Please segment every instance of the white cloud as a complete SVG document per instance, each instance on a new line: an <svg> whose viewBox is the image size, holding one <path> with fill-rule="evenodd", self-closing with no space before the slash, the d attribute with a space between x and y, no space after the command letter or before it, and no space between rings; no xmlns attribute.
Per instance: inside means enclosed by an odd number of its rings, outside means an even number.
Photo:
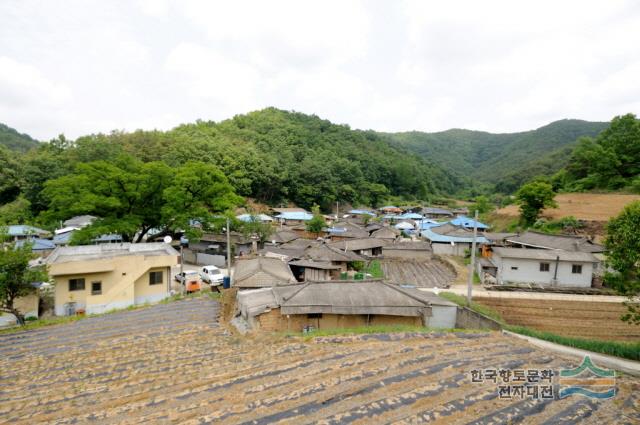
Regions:
<svg viewBox="0 0 640 425"><path fill-rule="evenodd" d="M353 127L394 131L417 130L434 131L455 127L500 131L526 130L566 117L603 120L625 112L640 113L640 52L636 46L640 35L640 5L632 1L542 1L516 2L503 0L435 2L413 1L261 1L213 2L202 0L148 0L105 2L94 0L70 0L64 3L9 0L0 3L0 120L42 139L64 132L73 137L89 132L152 127L167 128L199 118L219 120L269 105L316 114Z"/></svg>

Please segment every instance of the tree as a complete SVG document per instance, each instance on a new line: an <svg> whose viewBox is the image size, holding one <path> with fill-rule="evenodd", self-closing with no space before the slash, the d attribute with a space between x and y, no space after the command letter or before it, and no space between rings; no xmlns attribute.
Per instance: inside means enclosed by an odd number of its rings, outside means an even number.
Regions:
<svg viewBox="0 0 640 425"><path fill-rule="evenodd" d="M49 201L49 210L43 217L52 220L62 220L75 215L88 214L101 218L84 231L83 236L92 236L104 233L119 233L125 241L141 242L151 229L157 229L159 235L171 233L177 229L189 229L190 220L195 219L205 222L214 214L223 212L241 201L222 172L212 165L196 162L189 162L175 170L162 162L143 163L124 153L114 162L98 161L77 165L74 173L47 182L43 194Z"/></svg>
<svg viewBox="0 0 640 425"><path fill-rule="evenodd" d="M48 280L46 270L39 268L29 268L29 261L34 257L31 250L31 244L25 244L19 247L14 246L14 244L9 244L0 249L0 311L12 314L16 317L19 324L24 324L24 314L16 307L15 302L18 298L26 296L37 291L32 282L44 281Z"/></svg>
<svg viewBox="0 0 640 425"><path fill-rule="evenodd" d="M640 201L635 201L624 208L620 215L610 220L606 227L607 233L604 243L607 249L607 264L614 269L615 273L606 274L605 280L623 295L628 296L630 301L626 303L629 312L621 319L640 326L640 308L637 298L634 302L634 297L640 296L640 231Z"/></svg>
<svg viewBox="0 0 640 425"><path fill-rule="evenodd" d="M265 242L273 232L273 226L269 223L264 223L260 221L259 216L252 215L249 221L241 222L237 226L241 232L245 237L256 235L261 243Z"/></svg>
<svg viewBox="0 0 640 425"><path fill-rule="evenodd" d="M314 233L317 235L321 232L324 227L326 227L326 223L324 218L320 212L319 206L315 205L312 209L313 214L313 218L306 223L306 231Z"/></svg>
<svg viewBox="0 0 640 425"><path fill-rule="evenodd" d="M520 188L516 194L516 201L519 205L522 219L527 225L532 225L538 218L541 212L545 208L554 208L558 206L554 200L555 194L552 187L549 183L535 181L524 185Z"/></svg>
<svg viewBox="0 0 640 425"><path fill-rule="evenodd" d="M476 202L469 207L469 211L472 212L477 210L479 214L484 214L490 212L495 208L493 204L489 201L487 196L482 195L476 197L475 201Z"/></svg>

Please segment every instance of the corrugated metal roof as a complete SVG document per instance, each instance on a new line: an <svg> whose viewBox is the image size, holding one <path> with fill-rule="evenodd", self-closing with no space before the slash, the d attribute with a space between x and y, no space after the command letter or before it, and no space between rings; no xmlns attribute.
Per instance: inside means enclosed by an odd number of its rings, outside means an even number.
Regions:
<svg viewBox="0 0 640 425"><path fill-rule="evenodd" d="M506 238L508 242L535 247L539 248L556 249L560 249L568 251L576 251L596 253L605 252L606 250L604 246L593 243L583 236L567 235L552 235L531 231L525 233Z"/></svg>
<svg viewBox="0 0 640 425"><path fill-rule="evenodd" d="M269 222L273 221L273 218L265 214L259 214L255 215L247 214L242 214L235 217L240 221L245 222L259 221L262 222Z"/></svg>
<svg viewBox="0 0 640 425"><path fill-rule="evenodd" d="M27 236L34 235L32 236L41 235L47 235L51 232L29 225L10 225L6 227L8 236Z"/></svg>
<svg viewBox="0 0 640 425"><path fill-rule="evenodd" d="M422 231L421 235L432 242L441 242L448 243L452 242L457 243L472 243L473 239L473 233L462 228L458 228L450 224L446 224L439 226L430 228ZM476 238L476 243L483 244L488 243L488 240L479 234Z"/></svg>
<svg viewBox="0 0 640 425"><path fill-rule="evenodd" d="M515 248L494 247L492 250L495 256L506 258L545 260L554 261L559 256L561 261L579 262L598 263L599 261L593 254L582 252L573 252L562 250L536 249Z"/></svg>
<svg viewBox="0 0 640 425"><path fill-rule="evenodd" d="M453 219L449 222L454 225L463 227L471 229L475 226L478 229L487 229L490 227L485 224L463 215L461 215Z"/></svg>
<svg viewBox="0 0 640 425"><path fill-rule="evenodd" d="M277 218L287 220L296 220L307 221L312 219L313 215L307 212L294 211L292 212L283 212L276 216Z"/></svg>

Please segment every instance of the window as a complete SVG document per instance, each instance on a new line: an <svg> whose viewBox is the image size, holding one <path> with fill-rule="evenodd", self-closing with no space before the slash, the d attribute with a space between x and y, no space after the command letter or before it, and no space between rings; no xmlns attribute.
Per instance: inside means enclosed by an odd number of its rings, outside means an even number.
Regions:
<svg viewBox="0 0 640 425"><path fill-rule="evenodd" d="M550 269L550 264L548 263L541 263L540 262L539 267L540 272L548 272Z"/></svg>
<svg viewBox="0 0 640 425"><path fill-rule="evenodd" d="M96 281L91 283L91 294L94 295L98 295L102 294L102 286L100 281Z"/></svg>
<svg viewBox="0 0 640 425"><path fill-rule="evenodd" d="M163 283L163 272L161 271L154 271L149 273L149 283L150 285L161 284Z"/></svg>
<svg viewBox="0 0 640 425"><path fill-rule="evenodd" d="M518 270L518 267L516 266L511 266L511 270Z"/></svg>
<svg viewBox="0 0 640 425"><path fill-rule="evenodd" d="M69 282L69 291L75 291L84 290L85 288L85 279L83 278L78 278L76 279L70 279Z"/></svg>
<svg viewBox="0 0 640 425"><path fill-rule="evenodd" d="M318 319L322 318L322 313L312 313L307 315L308 319L312 319L316 318Z"/></svg>
<svg viewBox="0 0 640 425"><path fill-rule="evenodd" d="M581 274L582 272L582 265L578 265L574 264L572 266L572 273L575 274Z"/></svg>

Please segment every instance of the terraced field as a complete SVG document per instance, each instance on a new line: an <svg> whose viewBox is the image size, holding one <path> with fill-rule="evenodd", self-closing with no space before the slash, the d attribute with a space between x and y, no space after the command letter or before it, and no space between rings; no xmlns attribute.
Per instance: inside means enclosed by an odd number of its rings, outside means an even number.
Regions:
<svg viewBox="0 0 640 425"><path fill-rule="evenodd" d="M452 283L456 276L454 272L446 265L438 260L428 260L424 261L418 260L404 260L394 259L392 260L383 260L381 264L385 279L393 283L406 284L412 284L418 287L439 288L447 288Z"/></svg>
<svg viewBox="0 0 640 425"><path fill-rule="evenodd" d="M470 382L470 370L483 368L556 369L562 366L574 366L575 362L545 353L520 340L492 333L370 335L357 337L325 337L306 342L301 339L267 336L245 339L229 335L217 324L218 304L206 297L82 320L71 324L20 333L0 335L0 422L23 424L46 423L62 424L73 423L178 423L195 424L220 423L269 424L279 422L295 424L317 423L478 423L638 423L640 419L640 380L626 376L617 379L619 393L613 401L595 401L577 395L560 400L499 399L495 383L475 384Z"/></svg>

